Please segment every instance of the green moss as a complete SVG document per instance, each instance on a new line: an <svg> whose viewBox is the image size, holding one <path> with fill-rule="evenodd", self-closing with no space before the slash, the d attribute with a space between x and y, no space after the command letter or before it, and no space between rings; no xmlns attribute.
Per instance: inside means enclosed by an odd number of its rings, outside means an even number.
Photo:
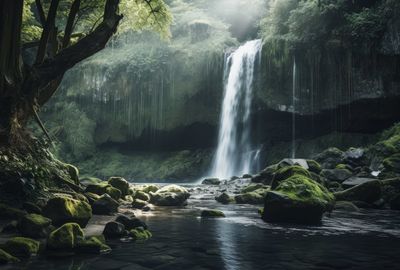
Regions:
<svg viewBox="0 0 400 270"><path fill-rule="evenodd" d="M158 186L153 184L148 184L150 185L144 185L141 189L141 191L146 192L144 193L157 192L159 188Z"/></svg>
<svg viewBox="0 0 400 270"><path fill-rule="evenodd" d="M24 258L29 257L39 252L40 244L38 241L29 238L21 237L16 237L7 241L4 245L4 249L5 251L13 256L20 258Z"/></svg>
<svg viewBox="0 0 400 270"><path fill-rule="evenodd" d="M261 189L265 189L269 188L268 186L261 184L251 184L245 187L241 190L241 193L246 193L255 191Z"/></svg>
<svg viewBox="0 0 400 270"><path fill-rule="evenodd" d="M335 168L338 169L348 169L346 164L338 164L338 166L337 164Z"/></svg>
<svg viewBox="0 0 400 270"><path fill-rule="evenodd" d="M15 262L19 262L19 259L15 257L1 249L0 250L0 265L3 264L11 263Z"/></svg>
<svg viewBox="0 0 400 270"><path fill-rule="evenodd" d="M105 191L107 191L105 192L113 198L113 199L118 201L121 198L122 194L120 190L111 186L108 186Z"/></svg>
<svg viewBox="0 0 400 270"><path fill-rule="evenodd" d="M225 192L222 193L218 196L215 197L215 200L223 204L228 204L232 202L234 202L234 198L233 198L228 194Z"/></svg>
<svg viewBox="0 0 400 270"><path fill-rule="evenodd" d="M292 176L285 180L284 179L275 190L284 194L293 200L304 201L311 203L320 203L331 204L334 202L334 198L333 194L324 187L306 176L297 174Z"/></svg>
<svg viewBox="0 0 400 270"><path fill-rule="evenodd" d="M136 209L141 209L148 204L146 203L148 202L139 199L135 199L132 203L132 207Z"/></svg>
<svg viewBox="0 0 400 270"><path fill-rule="evenodd" d="M128 195L129 193L129 184L124 178L120 177L110 177L108 181L109 184L113 187L119 190L120 191L122 196Z"/></svg>
<svg viewBox="0 0 400 270"><path fill-rule="evenodd" d="M225 215L222 211L214 209L206 209L201 212L201 217L225 217Z"/></svg>
<svg viewBox="0 0 400 270"><path fill-rule="evenodd" d="M150 196L146 193L142 191L139 190L138 192L137 190L133 196L134 199L138 199L144 201L150 201Z"/></svg>
<svg viewBox="0 0 400 270"><path fill-rule="evenodd" d="M66 197L55 197L57 198L50 199L47 204L43 209L43 214L52 220L54 225L61 225L67 222L75 222L79 224L84 227L92 216L92 210L90 205L86 202L81 201L73 199Z"/></svg>
<svg viewBox="0 0 400 270"><path fill-rule="evenodd" d="M393 172L400 173L400 153L398 153L393 155L388 158L384 159L383 163L385 170L387 170Z"/></svg>
<svg viewBox="0 0 400 270"><path fill-rule="evenodd" d="M48 248L52 250L72 250L76 246L78 242L84 240L84 233L78 223L67 223L62 226L51 233L49 236L47 243Z"/></svg>
<svg viewBox="0 0 400 270"><path fill-rule="evenodd" d="M50 226L52 221L49 219L38 214L29 214L23 217L22 217L18 224L18 229L19 227L20 232L27 236L35 238L44 237L46 234L46 230Z"/></svg>
<svg viewBox="0 0 400 270"><path fill-rule="evenodd" d="M151 232L141 227L140 227L133 229L129 231L129 235L135 240L146 240L152 237L152 236Z"/></svg>
<svg viewBox="0 0 400 270"><path fill-rule="evenodd" d="M101 183L91 184L90 184L86 187L85 192L88 192L96 194L101 196L102 195L103 195L108 192L106 192L108 187L110 187L110 185L106 182L99 182Z"/></svg>
<svg viewBox="0 0 400 270"><path fill-rule="evenodd" d="M111 251L111 248L106 244L104 235L100 235L98 236L92 236L86 239L80 240L78 240L78 241L75 248L79 253L87 253L96 254L105 253Z"/></svg>
<svg viewBox="0 0 400 270"><path fill-rule="evenodd" d="M306 178L311 178L310 174L307 170L300 166L296 165L292 166L290 166L279 169L275 174L273 181L271 185L271 189L274 190L280 183L280 182L293 176L296 175L304 176Z"/></svg>

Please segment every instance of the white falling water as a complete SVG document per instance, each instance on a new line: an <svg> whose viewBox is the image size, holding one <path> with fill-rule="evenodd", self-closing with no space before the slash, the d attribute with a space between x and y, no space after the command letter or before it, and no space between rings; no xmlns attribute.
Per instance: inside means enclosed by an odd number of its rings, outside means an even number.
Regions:
<svg viewBox="0 0 400 270"><path fill-rule="evenodd" d="M260 55L262 44L262 40L255 40L247 42L232 53L226 58L224 72L224 84L225 92L220 119L218 147L215 155L211 175L220 178L227 178L234 175L240 175L250 172L253 162L257 162L255 156L258 156L258 152L251 149L251 126L250 119L252 103L254 71Z"/></svg>
<svg viewBox="0 0 400 270"><path fill-rule="evenodd" d="M292 159L295 159L296 157L296 144L295 140L296 138L296 59L294 58L293 62L293 66L292 91L292 136Z"/></svg>

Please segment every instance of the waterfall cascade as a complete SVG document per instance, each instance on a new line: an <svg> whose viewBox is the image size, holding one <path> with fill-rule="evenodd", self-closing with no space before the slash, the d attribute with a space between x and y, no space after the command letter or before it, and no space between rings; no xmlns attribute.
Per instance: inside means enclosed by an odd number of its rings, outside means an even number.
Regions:
<svg viewBox="0 0 400 270"><path fill-rule="evenodd" d="M251 172L254 164L258 163L259 151L252 149L251 142L251 118L250 120L252 106L253 88L254 73L256 65L260 63L261 58L262 40L253 40L246 43L230 54L226 56L224 70L224 99L223 99L219 130L218 145L212 168L211 175L220 178L226 178L235 175L240 175Z"/></svg>
<svg viewBox="0 0 400 270"><path fill-rule="evenodd" d="M293 69L292 88L292 156L291 154L293 160L294 159L296 158L296 112L296 71L297 67L296 64L296 60L294 57L293 62Z"/></svg>

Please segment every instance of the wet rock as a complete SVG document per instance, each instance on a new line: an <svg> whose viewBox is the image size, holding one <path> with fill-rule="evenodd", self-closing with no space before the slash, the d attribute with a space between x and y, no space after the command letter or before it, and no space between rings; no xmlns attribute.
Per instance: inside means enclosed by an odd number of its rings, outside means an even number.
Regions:
<svg viewBox="0 0 400 270"><path fill-rule="evenodd" d="M151 232L146 229L145 229L142 227L138 227L129 231L129 236L133 238L135 241L138 240L146 240L152 237L152 236Z"/></svg>
<svg viewBox="0 0 400 270"><path fill-rule="evenodd" d="M371 204L376 201L380 199L382 192L381 193L382 187L382 182L378 180L373 181L367 182L339 192L334 193L335 196L337 200L354 201L360 201Z"/></svg>
<svg viewBox="0 0 400 270"><path fill-rule="evenodd" d="M156 192L154 193L150 193L151 197L151 203L152 203L159 206L180 206L185 204L187 199L190 197L190 193L184 188L180 186L176 185L169 185L160 189Z"/></svg>
<svg viewBox="0 0 400 270"><path fill-rule="evenodd" d="M362 148L349 148L343 155L344 162L352 165L353 166L361 166L365 164L366 163L365 161L366 157L365 154L365 150Z"/></svg>
<svg viewBox="0 0 400 270"><path fill-rule="evenodd" d="M87 187L88 186L93 184L95 185L103 183L104 182L100 179L95 177L83 177L85 178L81 178L80 181L81 185L83 185Z"/></svg>
<svg viewBox="0 0 400 270"><path fill-rule="evenodd" d="M14 237L6 242L3 247L4 251L15 257L20 258L28 258L38 253L39 251L40 246L40 242L37 241L29 238L21 237Z"/></svg>
<svg viewBox="0 0 400 270"><path fill-rule="evenodd" d="M265 196L269 189L269 186L265 186L263 185L261 186L253 186L249 186L243 189L241 194L235 196L234 198L237 204L260 204L264 203L264 200Z"/></svg>
<svg viewBox="0 0 400 270"><path fill-rule="evenodd" d="M281 181L278 187L276 187L274 191L268 191L265 198L264 209L262 219L269 222L284 222L312 224L320 223L323 213L333 209L334 201L333 195L324 187L303 174L296 174L286 179Z"/></svg>
<svg viewBox="0 0 400 270"><path fill-rule="evenodd" d="M48 201L46 205L43 209L43 215L51 219L54 226L58 226L70 222L78 223L80 226L85 227L92 216L92 208L88 203L70 198L66 197L56 197Z"/></svg>
<svg viewBox="0 0 400 270"><path fill-rule="evenodd" d="M9 234L7 233L11 234L16 233L19 231L18 228L18 221L14 220L8 223L3 227L1 232L4 233Z"/></svg>
<svg viewBox="0 0 400 270"><path fill-rule="evenodd" d="M119 203L108 195L109 194L104 194L97 200L92 204L93 212L94 214L101 215L111 215L114 213L118 212Z"/></svg>
<svg viewBox="0 0 400 270"><path fill-rule="evenodd" d="M148 202L149 200L150 202L150 195L144 192L139 190L140 191L136 191L133 197L133 199L137 199Z"/></svg>
<svg viewBox="0 0 400 270"><path fill-rule="evenodd" d="M122 237L126 235L126 230L124 225L118 222L113 221L107 223L103 231L103 235L107 238L118 238Z"/></svg>
<svg viewBox="0 0 400 270"><path fill-rule="evenodd" d="M101 196L94 193L87 192L85 193L84 194L84 195L87 199L90 205L94 205L92 204L99 199L100 199Z"/></svg>
<svg viewBox="0 0 400 270"><path fill-rule="evenodd" d="M243 174L242 178L245 179L253 178L252 177L252 175L250 174Z"/></svg>
<svg viewBox="0 0 400 270"><path fill-rule="evenodd" d="M204 179L202 182L203 185L220 185L221 181L217 178L206 178L208 179Z"/></svg>
<svg viewBox="0 0 400 270"><path fill-rule="evenodd" d="M18 228L21 233L25 236L36 238L46 237L49 231L49 228L52 222L51 220L47 218L37 214L28 214L21 218L18 224Z"/></svg>
<svg viewBox="0 0 400 270"><path fill-rule="evenodd" d="M151 211L152 209L153 208L149 205L145 205L141 210L145 212Z"/></svg>
<svg viewBox="0 0 400 270"><path fill-rule="evenodd" d="M215 198L216 201L221 203L224 204L228 204L234 201L234 199L225 192L221 193L218 197L217 195Z"/></svg>
<svg viewBox="0 0 400 270"><path fill-rule="evenodd" d="M13 256L2 249L0 249L0 265L10 263L14 263L19 262L19 259Z"/></svg>
<svg viewBox="0 0 400 270"><path fill-rule="evenodd" d="M139 199L135 199L132 203L132 207L135 209L143 209L147 204L147 202Z"/></svg>
<svg viewBox="0 0 400 270"><path fill-rule="evenodd" d="M360 210L354 203L347 201L337 201L335 204L334 209L337 210L341 210L351 212L359 212Z"/></svg>
<svg viewBox="0 0 400 270"><path fill-rule="evenodd" d="M359 185L365 183L377 180L373 178L351 177L350 177L342 183L343 187L348 188Z"/></svg>
<svg viewBox="0 0 400 270"><path fill-rule="evenodd" d="M129 194L129 185L128 181L121 177L110 177L108 181L108 184L117 189L120 191L122 196L130 195Z"/></svg>
<svg viewBox="0 0 400 270"><path fill-rule="evenodd" d="M83 240L79 239L74 249L77 253L82 254L80 253L91 254L97 254L106 253L112 250L111 249L108 245L106 245L105 239L103 235L99 235L101 236L92 236L88 238L83 239Z"/></svg>
<svg viewBox="0 0 400 270"><path fill-rule="evenodd" d="M327 149L314 157L314 160L321 164L322 168L325 169L333 169L339 164L343 162L344 157L344 153L340 150L337 148L332 147Z"/></svg>
<svg viewBox="0 0 400 270"><path fill-rule="evenodd" d="M147 227L146 223L135 217L131 217L124 215L121 214L117 216L116 221L124 225L126 229L127 230L131 230L140 227L147 229Z"/></svg>
<svg viewBox="0 0 400 270"><path fill-rule="evenodd" d="M49 250L67 250L65 251L71 250L76 247L78 242L84 239L84 233L78 223L67 223L50 233L49 238L48 236L47 246Z"/></svg>
<svg viewBox="0 0 400 270"><path fill-rule="evenodd" d="M101 183L99 184L91 184L86 187L85 192L88 193L92 193L96 194L100 196L106 194L110 195L114 200L118 200L121 198L122 194L120 190L116 188L115 188L110 185L106 183Z"/></svg>
<svg viewBox="0 0 400 270"><path fill-rule="evenodd" d="M400 153L397 153L383 160L383 164L384 168L383 173L387 173L389 172L393 174L393 175L397 175L400 174Z"/></svg>
<svg viewBox="0 0 400 270"><path fill-rule="evenodd" d="M142 185L139 189L135 188L138 190L142 191L148 194L148 193L152 192L156 192L160 189L157 185L151 184L145 184L147 185Z"/></svg>
<svg viewBox="0 0 400 270"><path fill-rule="evenodd" d="M390 201L390 208L393 210L400 210L400 194L396 196Z"/></svg>
<svg viewBox="0 0 400 270"><path fill-rule="evenodd" d="M201 217L225 217L225 215L222 211L214 209L205 209L207 210L202 210L201 215Z"/></svg>
<svg viewBox="0 0 400 270"><path fill-rule="evenodd" d="M318 174L322 171L322 167L321 166L317 161L313 160L306 160L308 166L308 170L313 173Z"/></svg>
<svg viewBox="0 0 400 270"><path fill-rule="evenodd" d="M324 177L329 181L331 181L341 183L352 176L352 172L346 169L323 169L321 175Z"/></svg>
<svg viewBox="0 0 400 270"><path fill-rule="evenodd" d="M23 205L23 209L24 209L29 213L38 214L42 214L42 209L38 206L35 204L29 202L25 202Z"/></svg>
<svg viewBox="0 0 400 270"><path fill-rule="evenodd" d="M272 181L275 174L278 169L278 165L276 164L272 165L267 167L258 174L253 176L251 180L252 182L256 183L271 184Z"/></svg>

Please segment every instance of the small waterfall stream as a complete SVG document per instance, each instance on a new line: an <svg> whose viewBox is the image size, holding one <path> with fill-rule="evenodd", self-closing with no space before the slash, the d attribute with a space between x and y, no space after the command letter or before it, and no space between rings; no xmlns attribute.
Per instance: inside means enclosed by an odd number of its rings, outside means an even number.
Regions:
<svg viewBox="0 0 400 270"><path fill-rule="evenodd" d="M293 69L292 88L292 152L291 156L293 160L294 159L296 158L296 112L296 68L297 70L296 64L296 60L294 56L293 63Z"/></svg>
<svg viewBox="0 0 400 270"><path fill-rule="evenodd" d="M227 178L234 175L240 175L251 172L253 163L257 163L258 151L251 148L251 118L250 120L252 105L254 72L256 65L259 64L260 54L262 47L262 40L253 40L247 42L226 57L224 69L224 84L225 92L222 107L219 130L218 145L210 175L220 178Z"/></svg>

